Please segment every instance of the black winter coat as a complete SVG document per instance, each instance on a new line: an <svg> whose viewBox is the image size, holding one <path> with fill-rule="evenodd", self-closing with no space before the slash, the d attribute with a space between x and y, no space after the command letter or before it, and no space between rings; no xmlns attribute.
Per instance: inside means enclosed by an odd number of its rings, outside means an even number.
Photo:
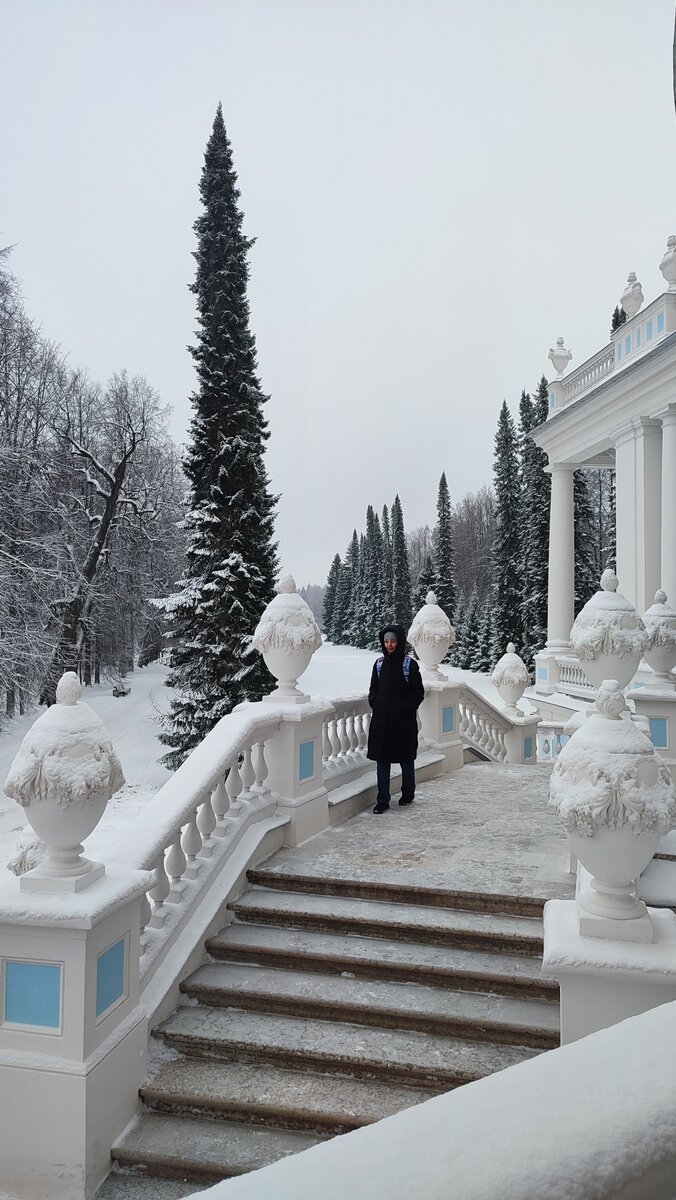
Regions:
<svg viewBox="0 0 676 1200"><path fill-rule="evenodd" d="M372 672L368 699L372 710L372 715L369 729L367 755L369 759L383 762L398 763L414 760L417 754L418 743L417 710L424 697L424 689L419 668L415 660L411 658L408 683L404 677L403 661L406 650L406 634L401 626L389 626L380 632L379 637L384 657L379 675L375 663ZM397 632L397 649L389 656L384 649L383 636L388 629Z"/></svg>

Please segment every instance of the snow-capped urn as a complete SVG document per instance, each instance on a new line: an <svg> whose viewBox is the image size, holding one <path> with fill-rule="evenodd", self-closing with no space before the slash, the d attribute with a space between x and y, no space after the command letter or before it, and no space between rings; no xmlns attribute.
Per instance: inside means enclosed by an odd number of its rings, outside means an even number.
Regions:
<svg viewBox="0 0 676 1200"><path fill-rule="evenodd" d="M630 272L627 279L627 284L623 293L620 299L620 303L624 311L629 319L636 315L644 301L644 297L641 285L638 281L635 272Z"/></svg>
<svg viewBox="0 0 676 1200"><path fill-rule="evenodd" d="M580 611L571 630L571 648L577 655L592 686L599 687L604 679L617 678L621 687L627 686L635 674L648 643L648 634L641 618L632 604L618 591L619 581L613 570L605 569L601 577L601 586Z"/></svg>
<svg viewBox="0 0 676 1200"><path fill-rule="evenodd" d="M643 618L649 641L644 657L657 676L656 682L660 687L673 690L675 683L672 672L676 664L676 611L669 605L666 593L661 589L656 592L653 605L648 608Z"/></svg>
<svg viewBox="0 0 676 1200"><path fill-rule="evenodd" d="M104 867L82 857L82 843L100 822L110 798L125 782L122 768L105 725L86 703L81 702L82 688L75 672L66 672L59 682L56 693L56 703L37 719L26 735L10 768L4 787L5 793L24 807L29 823L46 846L45 856L37 867L21 877L21 889L44 891L78 891L92 883L104 873Z"/></svg>
<svg viewBox="0 0 676 1200"><path fill-rule="evenodd" d="M669 771L645 733L631 720L617 680L607 679L600 683L595 708L562 750L552 771L549 805L557 810L577 858L593 876L591 894L581 894L580 906L594 915L624 920L645 916L645 906L633 893L633 883L647 865L665 833L676 825L676 791Z"/></svg>
<svg viewBox="0 0 676 1200"><path fill-rule="evenodd" d="M278 681L278 686L267 699L273 701L289 701L296 703L309 699L298 688L297 681L307 668L314 652L322 645L322 635L310 607L297 592L296 583L291 575L284 575L277 586L277 594L264 610L252 640L252 646L261 653L270 672Z"/></svg>
<svg viewBox="0 0 676 1200"><path fill-rule="evenodd" d="M563 373L571 360L573 356L571 351L564 346L564 338L559 336L556 340L556 347L549 350L548 357L557 373L556 377L557 381L563 378Z"/></svg>
<svg viewBox="0 0 676 1200"><path fill-rule="evenodd" d="M676 235L669 235L667 242L667 247L658 267L668 285L667 291L670 293L676 292Z"/></svg>
<svg viewBox="0 0 676 1200"><path fill-rule="evenodd" d="M408 632L408 638L423 666L422 677L428 681L445 679L439 669L439 665L444 659L450 647L455 641L455 631L447 615L439 605L437 597L433 591L429 591L426 596L426 601L416 614Z"/></svg>
<svg viewBox="0 0 676 1200"><path fill-rule="evenodd" d="M529 673L523 661L516 653L515 644L509 641L506 653L500 658L491 675L491 680L496 687L505 706L505 711L511 716L521 716L517 704L526 688L531 682Z"/></svg>

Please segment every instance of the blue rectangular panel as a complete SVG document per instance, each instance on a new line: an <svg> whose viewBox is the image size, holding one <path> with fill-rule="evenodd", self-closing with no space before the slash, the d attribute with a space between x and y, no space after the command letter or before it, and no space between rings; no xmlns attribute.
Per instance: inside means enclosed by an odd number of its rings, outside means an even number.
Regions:
<svg viewBox="0 0 676 1200"><path fill-rule="evenodd" d="M5 966L4 1021L23 1025L55 1030L61 1029L61 965L7 960Z"/></svg>
<svg viewBox="0 0 676 1200"><path fill-rule="evenodd" d="M548 668L544 667L538 667L537 672L537 676L539 680L544 681L548 681Z"/></svg>
<svg viewBox="0 0 676 1200"><path fill-rule="evenodd" d="M449 706L442 707L442 732L449 733L454 731L454 705Z"/></svg>
<svg viewBox="0 0 676 1200"><path fill-rule="evenodd" d="M533 737L529 736L524 739L524 759L531 759L533 756Z"/></svg>
<svg viewBox="0 0 676 1200"><path fill-rule="evenodd" d="M657 317L657 332L659 333L663 332L665 324L665 315L662 311Z"/></svg>
<svg viewBox="0 0 676 1200"><path fill-rule="evenodd" d="M310 779L314 776L314 740L309 740L300 744L299 749L299 781Z"/></svg>
<svg viewBox="0 0 676 1200"><path fill-rule="evenodd" d="M653 744L656 749L669 750L668 723L667 718L656 717L658 718L649 718L651 737Z"/></svg>
<svg viewBox="0 0 676 1200"><path fill-rule="evenodd" d="M641 344L641 331L638 327L635 332L636 347L639 348Z"/></svg>
<svg viewBox="0 0 676 1200"><path fill-rule="evenodd" d="M652 320L648 320L646 327L646 336L647 340L651 340L653 336L653 324Z"/></svg>
<svg viewBox="0 0 676 1200"><path fill-rule="evenodd" d="M125 946L126 938L122 938L97 957L96 1001L96 1017L105 1012L118 1000L125 994Z"/></svg>
<svg viewBox="0 0 676 1200"><path fill-rule="evenodd" d="M631 351L631 336L627 336L625 339L625 353L630 355Z"/></svg>

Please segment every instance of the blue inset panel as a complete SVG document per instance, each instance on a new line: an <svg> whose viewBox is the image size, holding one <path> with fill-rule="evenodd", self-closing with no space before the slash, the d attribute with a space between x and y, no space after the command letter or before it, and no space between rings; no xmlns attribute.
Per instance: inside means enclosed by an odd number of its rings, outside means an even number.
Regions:
<svg viewBox="0 0 676 1200"><path fill-rule="evenodd" d="M96 1017L100 1016L125 994L125 945L126 939L124 936L97 957L96 1006Z"/></svg>
<svg viewBox="0 0 676 1200"><path fill-rule="evenodd" d="M656 749L669 750L668 722L667 718L657 717L655 718L649 718L649 722L652 742Z"/></svg>
<svg viewBox="0 0 676 1200"><path fill-rule="evenodd" d="M625 339L625 353L630 355L631 351L631 336L627 336Z"/></svg>
<svg viewBox="0 0 676 1200"><path fill-rule="evenodd" d="M660 333L664 331L665 321L665 316L664 312L660 312L657 317L657 332Z"/></svg>
<svg viewBox="0 0 676 1200"><path fill-rule="evenodd" d="M533 737L529 736L524 739L524 759L531 759L533 756Z"/></svg>
<svg viewBox="0 0 676 1200"><path fill-rule="evenodd" d="M5 968L4 1022L58 1031L61 1026L61 989L62 965L6 960Z"/></svg>
<svg viewBox="0 0 676 1200"><path fill-rule="evenodd" d="M641 331L638 327L635 332L636 347L639 348L641 344Z"/></svg>
<svg viewBox="0 0 676 1200"><path fill-rule="evenodd" d="M449 733L454 731L454 705L442 707L442 733Z"/></svg>
<svg viewBox="0 0 676 1200"><path fill-rule="evenodd" d="M548 667L538 667L537 672L537 676L539 680L544 681L548 680Z"/></svg>
<svg viewBox="0 0 676 1200"><path fill-rule="evenodd" d="M315 774L314 765L314 739L300 743L299 749L299 780L302 781L312 778Z"/></svg>
<svg viewBox="0 0 676 1200"><path fill-rule="evenodd" d="M653 336L653 323L652 319L647 322L646 327L646 339L651 340Z"/></svg>

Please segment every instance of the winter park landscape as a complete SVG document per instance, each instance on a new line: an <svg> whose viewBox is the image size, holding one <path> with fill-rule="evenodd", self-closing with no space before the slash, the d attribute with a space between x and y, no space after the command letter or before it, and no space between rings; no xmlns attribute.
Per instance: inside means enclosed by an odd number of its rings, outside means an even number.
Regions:
<svg viewBox="0 0 676 1200"><path fill-rule="evenodd" d="M6 178L0 248L0 1200L316 1200L676 1200L676 231L676 42L673 0L497 4L201 0L201 4L0 0L0 25L12 50L0 74Z"/></svg>

